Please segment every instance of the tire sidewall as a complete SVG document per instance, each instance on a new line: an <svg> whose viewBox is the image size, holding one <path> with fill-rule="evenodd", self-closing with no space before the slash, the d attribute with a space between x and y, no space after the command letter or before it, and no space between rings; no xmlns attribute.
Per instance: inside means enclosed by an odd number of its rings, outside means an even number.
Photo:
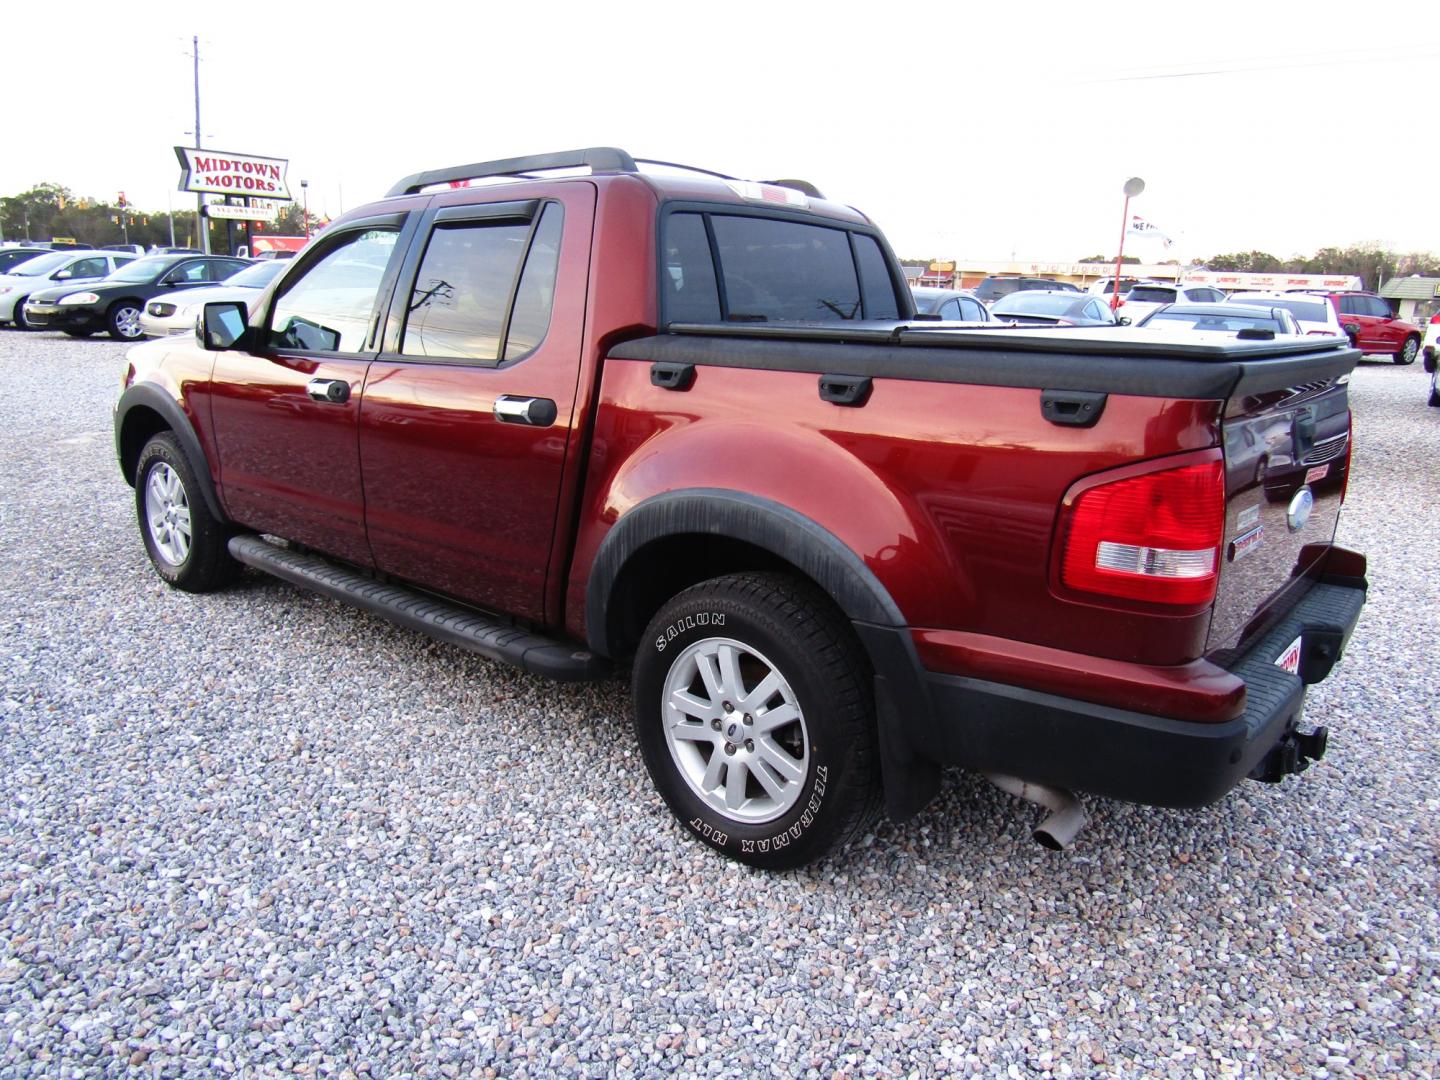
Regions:
<svg viewBox="0 0 1440 1080"><path fill-rule="evenodd" d="M193 572L197 561L198 540L196 503L199 494L193 471L174 440L165 436L156 436L145 446L137 463L135 489L138 521L146 551L157 574L170 585L182 586ZM191 515L192 530L190 547L184 560L178 565L171 563L161 555L155 543L148 519L146 503L149 478L155 467L162 463L168 465L179 477Z"/></svg>
<svg viewBox="0 0 1440 1080"><path fill-rule="evenodd" d="M119 313L127 308L137 311L137 318L143 309L128 301L119 301L110 308L107 314L108 333L117 340L130 342L141 340L144 336L137 323L137 333L133 336L127 336L119 330ZM187 498L190 493L187 486Z"/></svg>
<svg viewBox="0 0 1440 1080"><path fill-rule="evenodd" d="M848 770L843 740L836 737L830 711L839 705L834 689L828 686L819 667L797 651L775 619L759 607L734 596L705 597L683 592L665 605L652 621L636 655L633 672L636 734L653 783L679 821L699 839L728 856L754 865L782 868L807 862L813 850L828 847L847 812L840 796ZM809 758L801 795L787 813L762 824L740 823L715 811L692 790L673 759L663 729L663 689L673 663L687 647L712 636L733 639L765 655L789 683L804 718Z"/></svg>

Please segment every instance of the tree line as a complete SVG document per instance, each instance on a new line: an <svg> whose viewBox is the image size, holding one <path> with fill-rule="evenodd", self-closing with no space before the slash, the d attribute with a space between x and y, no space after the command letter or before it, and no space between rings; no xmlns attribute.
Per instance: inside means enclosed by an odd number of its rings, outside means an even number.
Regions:
<svg viewBox="0 0 1440 1080"><path fill-rule="evenodd" d="M0 197L0 239L11 242L24 240L72 242L96 247L120 243L140 244L144 247L161 246L200 247L192 198L181 193L176 200L188 202L191 208L157 212L120 204L119 193L113 202L75 195L69 188L53 183L41 183L17 195ZM274 223L254 223L255 235L306 235L306 218L301 206L293 202L283 205ZM212 252L225 252L227 231L224 222L210 222ZM243 223L237 222L233 232L236 244L243 243ZM312 232L323 224L313 213L308 221Z"/></svg>
<svg viewBox="0 0 1440 1080"><path fill-rule="evenodd" d="M1289 273L1358 276L1366 288L1378 290L1381 284L1393 278L1414 275L1440 278L1440 256L1426 252L1396 252L1377 243L1366 243L1344 247L1326 246L1307 256L1297 255L1284 259L1260 250L1215 255L1194 264L1194 268L1225 272ZM1096 254L1081 258L1078 262L1115 264L1115 257ZM904 265L928 265L935 260L901 259ZM1122 261L1126 264L1140 263L1140 258L1126 255Z"/></svg>

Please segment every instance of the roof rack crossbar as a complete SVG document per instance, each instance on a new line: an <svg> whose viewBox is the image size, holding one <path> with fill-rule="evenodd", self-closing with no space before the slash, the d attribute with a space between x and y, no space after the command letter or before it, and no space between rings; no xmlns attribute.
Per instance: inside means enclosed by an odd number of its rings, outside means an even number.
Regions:
<svg viewBox="0 0 1440 1080"><path fill-rule="evenodd" d="M576 150L490 161L426 171L407 176L392 187L386 196L414 194L432 185L486 177L509 176L542 170L588 167L594 172L638 172L636 162L627 151L612 147L591 147Z"/></svg>

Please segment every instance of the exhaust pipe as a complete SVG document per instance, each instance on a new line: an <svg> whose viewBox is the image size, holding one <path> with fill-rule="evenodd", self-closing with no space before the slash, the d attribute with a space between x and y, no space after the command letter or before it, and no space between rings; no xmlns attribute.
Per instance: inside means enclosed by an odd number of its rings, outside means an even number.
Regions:
<svg viewBox="0 0 1440 1080"><path fill-rule="evenodd" d="M1033 838L1043 846L1051 850L1061 850L1069 847L1088 820L1079 799L1069 791L1023 780L1009 775L986 773L986 778L1000 789L1052 812L1034 829Z"/></svg>

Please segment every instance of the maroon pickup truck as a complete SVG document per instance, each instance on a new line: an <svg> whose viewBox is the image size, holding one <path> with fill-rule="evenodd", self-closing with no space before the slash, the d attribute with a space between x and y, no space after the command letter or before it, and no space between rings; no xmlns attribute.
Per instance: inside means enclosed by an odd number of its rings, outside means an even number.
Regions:
<svg viewBox="0 0 1440 1080"><path fill-rule="evenodd" d="M942 765L961 764L1052 810L1035 835L1053 847L1069 843L1085 818L1073 791L1179 808L1214 802L1244 778L1277 781L1323 754L1327 731L1302 726L1304 687L1328 676L1361 612L1366 559L1332 544L1351 461L1347 378L1359 356L1343 339L1150 335L1134 329L962 328L918 320L896 259L872 222L800 181L751 182L648 164L605 148L422 172L331 225L254 304L208 304L194 341L165 340L133 349L115 415L118 455L154 569L174 587L199 592L224 586L245 564L528 671L572 681L632 673L635 735L656 786L685 829L728 856L770 869L804 864L864 829L882 807L897 821L919 812L938 791Z"/></svg>

